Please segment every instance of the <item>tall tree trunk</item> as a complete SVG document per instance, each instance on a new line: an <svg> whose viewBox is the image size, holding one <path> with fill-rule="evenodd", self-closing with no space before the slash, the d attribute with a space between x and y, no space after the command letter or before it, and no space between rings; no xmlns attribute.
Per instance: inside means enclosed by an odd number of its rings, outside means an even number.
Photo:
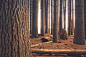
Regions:
<svg viewBox="0 0 86 57"><path fill-rule="evenodd" d="M62 0L62 25L64 22L64 0ZM62 30L64 26L63 24L62 28Z"/></svg>
<svg viewBox="0 0 86 57"><path fill-rule="evenodd" d="M71 34L74 35L74 18L73 7L73 0L71 0L72 8L71 12L72 10L71 14L72 12L72 15L71 26Z"/></svg>
<svg viewBox="0 0 86 57"><path fill-rule="evenodd" d="M48 0L48 25L49 23L48 28L48 33L50 33L50 0Z"/></svg>
<svg viewBox="0 0 86 57"><path fill-rule="evenodd" d="M54 0L51 0L51 34L53 34L53 30L54 18Z"/></svg>
<svg viewBox="0 0 86 57"><path fill-rule="evenodd" d="M68 0L68 35L71 35L71 0Z"/></svg>
<svg viewBox="0 0 86 57"><path fill-rule="evenodd" d="M81 45L85 44L85 35L84 22L84 0L75 0L75 9L76 7L75 11L75 15L76 17L75 22L75 26L74 39L74 43L77 44Z"/></svg>
<svg viewBox="0 0 86 57"><path fill-rule="evenodd" d="M38 38L38 0L33 0L33 10L32 23L32 36L36 38Z"/></svg>
<svg viewBox="0 0 86 57"><path fill-rule="evenodd" d="M0 2L0 57L32 57L30 43L30 14L29 16L30 10L29 12L30 8L30 0L5 0L7 1L3 0L1 1Z"/></svg>
<svg viewBox="0 0 86 57"><path fill-rule="evenodd" d="M84 14L85 26L85 40L86 38L86 0L84 0Z"/></svg>
<svg viewBox="0 0 86 57"><path fill-rule="evenodd" d="M57 44L58 40L58 30L59 32L58 28L59 30L58 24L59 26L58 21L59 17L58 16L59 12L58 14L58 7L59 5L58 0L54 0L54 27L53 31L54 29L53 34L53 42L56 42Z"/></svg>
<svg viewBox="0 0 86 57"><path fill-rule="evenodd" d="M41 0L41 35L44 36L45 32L45 0Z"/></svg>
<svg viewBox="0 0 86 57"><path fill-rule="evenodd" d="M66 0L64 0L64 6L65 4L64 9L64 28L66 31Z"/></svg>
<svg viewBox="0 0 86 57"><path fill-rule="evenodd" d="M59 35L61 33L62 27L62 6L63 0L60 0L60 15L59 26Z"/></svg>
<svg viewBox="0 0 86 57"><path fill-rule="evenodd" d="M34 1L30 0L30 34L32 34L32 12L33 10L32 11L33 6L32 2Z"/></svg>
<svg viewBox="0 0 86 57"><path fill-rule="evenodd" d="M45 0L45 24L46 28L45 26L46 30L45 28L45 33L48 33L48 0Z"/></svg>

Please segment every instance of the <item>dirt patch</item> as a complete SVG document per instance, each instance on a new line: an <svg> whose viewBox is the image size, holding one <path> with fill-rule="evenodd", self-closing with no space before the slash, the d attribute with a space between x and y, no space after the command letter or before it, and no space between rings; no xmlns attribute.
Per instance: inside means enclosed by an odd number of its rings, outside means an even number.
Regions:
<svg viewBox="0 0 86 57"><path fill-rule="evenodd" d="M31 42L31 45L34 45L39 44L39 45L33 47L32 49L79 49L86 50L86 39L85 41L85 45L78 45L73 43L73 40L74 36L73 35L69 36L66 37L69 39L65 40L59 39L57 40L61 43L55 43L51 42L49 43L44 43L48 41L49 42L49 41L53 41L53 35L49 34L45 34L45 36L39 36L39 38L30 38ZM44 41L40 39L46 39L47 41ZM42 44L40 44L40 43L41 43Z"/></svg>

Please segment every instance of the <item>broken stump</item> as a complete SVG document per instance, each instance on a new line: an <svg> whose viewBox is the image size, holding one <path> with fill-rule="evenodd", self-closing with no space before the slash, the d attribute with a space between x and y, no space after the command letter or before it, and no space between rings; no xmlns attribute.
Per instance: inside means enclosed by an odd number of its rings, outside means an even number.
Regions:
<svg viewBox="0 0 86 57"><path fill-rule="evenodd" d="M66 40L65 39L67 40L67 34L65 29L62 29L61 33L60 34L60 39Z"/></svg>

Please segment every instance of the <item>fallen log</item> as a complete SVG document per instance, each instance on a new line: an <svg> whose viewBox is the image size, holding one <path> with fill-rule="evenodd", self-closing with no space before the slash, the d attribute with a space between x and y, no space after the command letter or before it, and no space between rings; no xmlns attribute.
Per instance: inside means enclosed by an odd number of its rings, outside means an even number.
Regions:
<svg viewBox="0 0 86 57"><path fill-rule="evenodd" d="M33 54L34 53L43 54L66 54L79 55L86 55L86 50L82 50L70 49L32 49Z"/></svg>
<svg viewBox="0 0 86 57"><path fill-rule="evenodd" d="M33 47L43 44L48 43L50 43L54 41L50 41L46 42L33 45L30 46Z"/></svg>
<svg viewBox="0 0 86 57"><path fill-rule="evenodd" d="M54 41L50 41L46 42L33 45L31 45L31 48L35 47L42 44L48 43L52 43ZM62 43L59 41L58 39L58 43Z"/></svg>

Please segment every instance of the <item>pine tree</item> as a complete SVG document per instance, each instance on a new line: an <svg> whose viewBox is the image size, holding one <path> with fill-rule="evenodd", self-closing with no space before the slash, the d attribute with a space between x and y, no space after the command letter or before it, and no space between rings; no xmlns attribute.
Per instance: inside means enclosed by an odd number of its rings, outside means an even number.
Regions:
<svg viewBox="0 0 86 57"><path fill-rule="evenodd" d="M1 1L0 2L0 57L32 57L31 49L30 42L30 29L29 31L30 27L30 14L29 16L30 10L29 12L30 6L30 0L3 0Z"/></svg>
<svg viewBox="0 0 86 57"><path fill-rule="evenodd" d="M32 2L34 1L30 0L30 34L32 34L32 10L33 12L32 8L33 10L33 6Z"/></svg>
<svg viewBox="0 0 86 57"><path fill-rule="evenodd" d="M71 0L72 7L70 8L72 8L71 12L72 10L71 14L72 12L72 16L71 25L71 34L74 35L74 18L73 7L73 0Z"/></svg>
<svg viewBox="0 0 86 57"><path fill-rule="evenodd" d="M75 17L76 15L75 22L75 28L74 37L74 41L72 41L76 44L82 45L85 44L85 35L84 22L84 0L75 0Z"/></svg>
<svg viewBox="0 0 86 57"><path fill-rule="evenodd" d="M41 0L41 35L44 36L45 32L45 0Z"/></svg>
<svg viewBox="0 0 86 57"><path fill-rule="evenodd" d="M48 33L48 0L45 0L45 33Z"/></svg>
<svg viewBox="0 0 86 57"><path fill-rule="evenodd" d="M60 15L59 26L59 35L61 33L62 27L62 6L63 0L60 0Z"/></svg>
<svg viewBox="0 0 86 57"><path fill-rule="evenodd" d="M64 6L65 4L64 9L64 28L66 31L66 0L64 0Z"/></svg>
<svg viewBox="0 0 86 57"><path fill-rule="evenodd" d="M53 30L54 18L54 0L51 0L51 34L53 34Z"/></svg>
<svg viewBox="0 0 86 57"><path fill-rule="evenodd" d="M38 0L33 0L33 10L32 23L32 36L36 38L38 38Z"/></svg>
<svg viewBox="0 0 86 57"><path fill-rule="evenodd" d="M58 4L59 6L58 0L54 0L54 23L53 36L53 42L57 42L56 43L58 42L58 36L59 28L58 17L58 13L59 15L58 10Z"/></svg>
<svg viewBox="0 0 86 57"><path fill-rule="evenodd" d="M68 0L68 35L71 35L71 0Z"/></svg>
<svg viewBox="0 0 86 57"><path fill-rule="evenodd" d="M86 0L84 0L84 15L85 27L85 40L86 38Z"/></svg>

